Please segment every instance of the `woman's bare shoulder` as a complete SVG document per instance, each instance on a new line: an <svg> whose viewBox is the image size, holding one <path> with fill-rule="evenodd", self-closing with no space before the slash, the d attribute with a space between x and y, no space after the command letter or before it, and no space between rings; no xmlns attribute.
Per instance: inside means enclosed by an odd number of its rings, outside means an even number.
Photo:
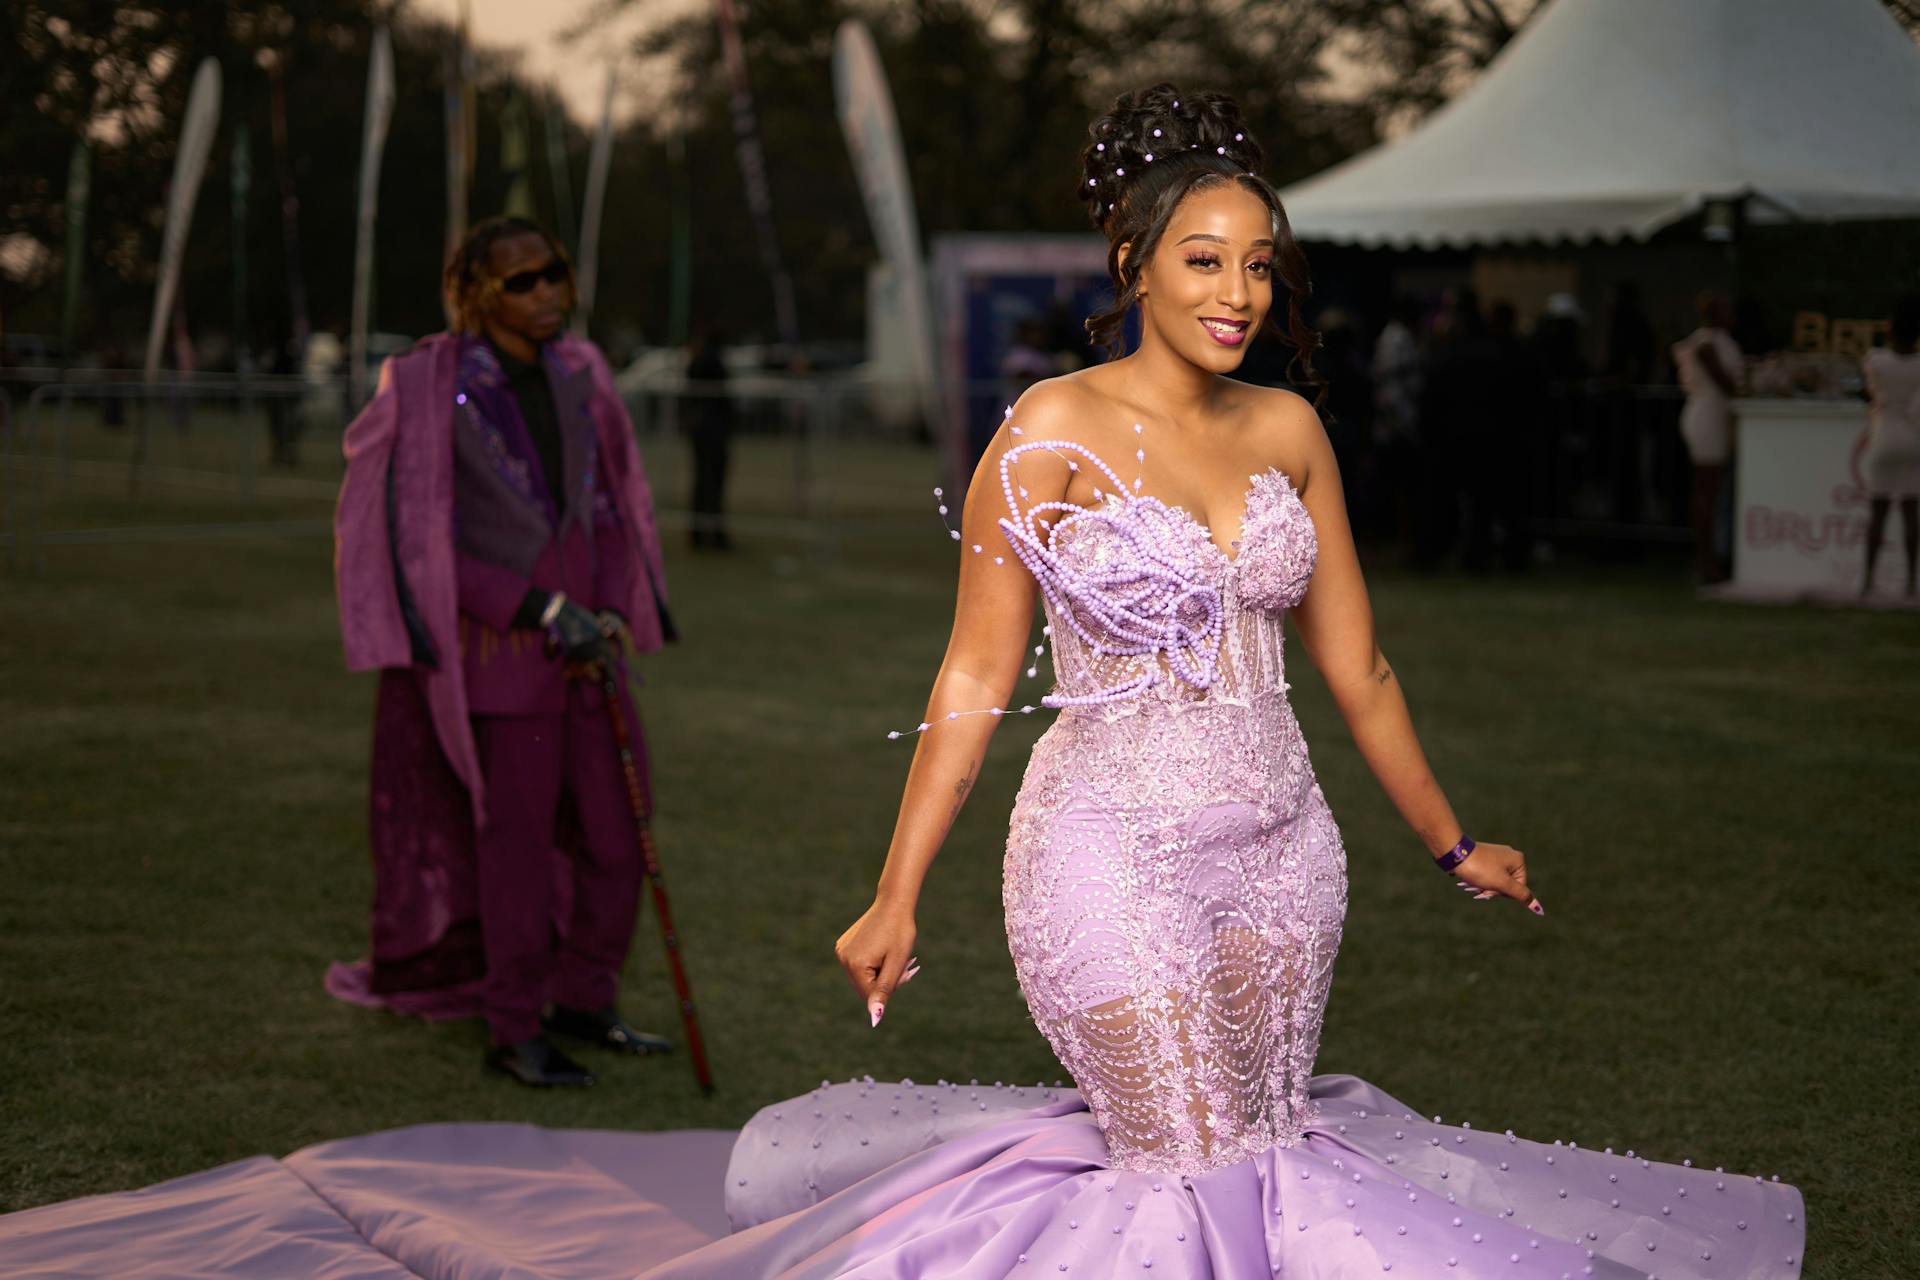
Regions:
<svg viewBox="0 0 1920 1280"><path fill-rule="evenodd" d="M1247 385L1240 391L1240 406L1247 426L1249 442L1262 460L1276 467L1298 482L1303 482L1315 468L1331 458L1331 445L1318 411L1310 400L1287 388Z"/></svg>
<svg viewBox="0 0 1920 1280"><path fill-rule="evenodd" d="M1009 422L1025 440L1058 439L1094 446L1113 433L1113 425L1124 413L1124 406L1087 369L1042 380L1029 387L1011 407Z"/></svg>

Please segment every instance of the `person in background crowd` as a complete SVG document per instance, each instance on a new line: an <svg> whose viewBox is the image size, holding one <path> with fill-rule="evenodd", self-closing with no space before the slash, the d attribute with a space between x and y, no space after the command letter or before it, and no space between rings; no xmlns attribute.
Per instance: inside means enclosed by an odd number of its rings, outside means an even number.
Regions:
<svg viewBox="0 0 1920 1280"><path fill-rule="evenodd" d="M1386 509L1379 518L1386 532L1409 539L1413 530L1413 505L1418 482L1420 438L1419 407L1424 381L1424 360L1418 335L1422 309L1416 299L1404 295L1394 298L1387 321L1376 338L1370 368L1373 390L1373 449Z"/></svg>
<svg viewBox="0 0 1920 1280"><path fill-rule="evenodd" d="M1534 357L1542 377L1551 383L1563 387L1582 382L1589 376L1590 368L1584 349L1585 314L1575 295L1560 290L1547 297L1544 313L1536 323L1531 338Z"/></svg>
<svg viewBox="0 0 1920 1280"><path fill-rule="evenodd" d="M1617 284L1609 311L1606 347L1603 372L1609 377L1628 386L1640 386L1652 382L1657 343L1653 326L1645 311L1639 287L1635 281L1625 280Z"/></svg>
<svg viewBox="0 0 1920 1280"><path fill-rule="evenodd" d="M1323 340L1318 362L1327 380L1327 393L1322 417L1337 460L1355 534L1377 530L1380 491L1372 439L1374 389L1360 335L1353 316L1342 308L1330 307L1315 317Z"/></svg>
<svg viewBox="0 0 1920 1280"><path fill-rule="evenodd" d="M347 348L342 336L345 332L344 322L314 329L309 335L304 350L299 353L300 372L306 383L299 410L299 430L316 435L329 436L338 430L344 415L345 394L344 389Z"/></svg>
<svg viewBox="0 0 1920 1280"><path fill-rule="evenodd" d="M1026 317L1017 323L1014 340L998 364L998 374L1003 384L1002 395L1007 404L1015 402L1033 383L1060 373L1056 359L1051 351L1047 323L1036 317Z"/></svg>
<svg viewBox="0 0 1920 1280"><path fill-rule="evenodd" d="M1418 403L1423 380L1423 359L1416 331L1419 321L1419 304L1413 299L1405 296L1394 299L1389 319L1376 338L1371 367L1375 402L1375 427L1382 441L1393 439L1411 440L1417 438Z"/></svg>
<svg viewBox="0 0 1920 1280"><path fill-rule="evenodd" d="M620 649L655 650L672 637L651 496L629 420L599 349L562 328L574 298L571 268L554 238L534 222L508 216L478 223L445 268L455 325L385 363L376 395L346 433L347 470L336 519L338 594L349 669L382 671L372 761L372 841L376 878L371 965L334 967L327 984L338 997L430 1016L483 1013L491 1036L485 1065L530 1086L588 1085L594 1077L553 1044L547 1033L634 1055L669 1047L626 1023L613 1001L637 917L643 867L627 783L598 680L569 677L622 664ZM644 780L644 750L630 704L637 766Z"/></svg>
<svg viewBox="0 0 1920 1280"><path fill-rule="evenodd" d="M1528 512L1533 438L1542 417L1544 395L1533 351L1519 338L1516 308L1509 302L1499 300L1489 311L1487 340L1489 375L1485 382L1484 417L1468 425L1463 470L1468 501L1467 531L1462 555L1463 567L1476 571L1490 568L1497 551L1502 567L1512 571L1526 569L1532 545Z"/></svg>
<svg viewBox="0 0 1920 1280"><path fill-rule="evenodd" d="M1920 293L1908 293L1895 304L1889 346L1869 351L1862 360L1863 377L1870 402L1869 436L1862 466L1871 501L1861 593L1864 597L1872 592L1875 569L1891 505L1898 501L1905 563L1905 594L1916 595L1916 558L1920 553Z"/></svg>
<svg viewBox="0 0 1920 1280"><path fill-rule="evenodd" d="M1719 545L1721 499L1733 443L1731 399L1738 393L1743 370L1743 353L1729 331L1733 311L1726 295L1709 289L1697 297L1700 326L1671 347L1678 375L1686 396L1680 419L1680 428L1693 468L1690 503L1696 581L1706 584L1727 578L1726 558Z"/></svg>
<svg viewBox="0 0 1920 1280"><path fill-rule="evenodd" d="M716 330L706 327L696 330L688 347L685 374L690 395L686 406L685 427L693 457L690 542L695 549L725 551L733 547L724 519L725 489L735 422L733 403L727 388L728 373L723 356L723 345Z"/></svg>
<svg viewBox="0 0 1920 1280"><path fill-rule="evenodd" d="M1491 419L1499 374L1477 294L1470 287L1447 291L1435 319L1418 416L1421 434L1421 463L1414 493L1415 533L1413 556L1416 567L1429 570L1439 567L1454 549L1469 483L1467 456L1484 448L1480 443Z"/></svg>
<svg viewBox="0 0 1920 1280"><path fill-rule="evenodd" d="M1780 344L1775 341L1768 320L1766 309L1758 298L1749 294L1742 294L1733 301L1729 331L1741 351L1757 355L1778 349Z"/></svg>
<svg viewBox="0 0 1920 1280"><path fill-rule="evenodd" d="M280 384L265 400L270 441L270 459L273 466L297 470L299 463L298 443L303 421L298 398L292 391L292 379L299 371L293 347L291 325L283 321L274 327L270 341L261 353L260 371Z"/></svg>
<svg viewBox="0 0 1920 1280"><path fill-rule="evenodd" d="M1064 302L1057 300L1050 305L1045 323L1046 345L1054 364L1054 373L1069 373L1099 361L1099 352L1086 334L1083 324L1073 316Z"/></svg>

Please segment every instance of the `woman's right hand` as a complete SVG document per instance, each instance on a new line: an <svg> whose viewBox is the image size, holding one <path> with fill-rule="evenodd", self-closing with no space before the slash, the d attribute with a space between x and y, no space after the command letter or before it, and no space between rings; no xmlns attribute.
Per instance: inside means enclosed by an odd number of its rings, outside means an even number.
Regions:
<svg viewBox="0 0 1920 1280"><path fill-rule="evenodd" d="M1455 867L1456 885L1478 900L1486 900L1499 896L1506 896L1524 904L1537 915L1544 916L1544 909L1529 886L1525 858L1519 850L1506 845L1480 841L1466 859Z"/></svg>
<svg viewBox="0 0 1920 1280"><path fill-rule="evenodd" d="M894 992L918 972L918 964L912 955L917 933L912 911L876 902L837 940L835 952L849 979L867 1007L873 1027L877 1027Z"/></svg>

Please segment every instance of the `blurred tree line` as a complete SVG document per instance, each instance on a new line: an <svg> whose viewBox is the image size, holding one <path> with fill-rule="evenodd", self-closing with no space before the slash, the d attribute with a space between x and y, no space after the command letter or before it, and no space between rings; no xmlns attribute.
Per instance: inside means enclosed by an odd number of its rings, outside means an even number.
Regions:
<svg viewBox="0 0 1920 1280"><path fill-rule="evenodd" d="M77 136L94 146L78 348L134 350L144 336L174 151L192 75L203 57L218 58L224 76L221 124L189 239L183 299L195 335L232 332L234 244L246 244L246 343L256 350L285 336L295 267L314 327L344 329L350 303L356 189L369 43L376 22L392 24L398 93L381 176L373 327L417 335L442 324L437 284L445 231L445 56L456 32L401 0L17 0L0 8L9 55L0 74L0 211L0 331L52 334L60 329L68 159ZM872 240L834 110L830 49L838 22L854 15L870 23L892 86L924 231L1084 231L1074 169L1087 122L1116 91L1161 79L1235 92L1268 154L1268 176L1283 184L1333 163L1442 101L1496 54L1541 0L736 0L779 230L808 338L859 338ZM737 336L771 335L770 301L744 200L713 13L697 2L641 31L623 82L640 108L617 137L605 209L596 331L604 340L667 339L674 203L686 213L693 318ZM561 109L523 75L513 51L473 51L477 143L469 209L475 218L497 210L507 194L499 147L503 114L527 112L530 186L537 216L555 221L545 113ZM598 85L609 23L647 0L603 0L569 36L581 76ZM557 130L577 209L585 176L589 126L563 117ZM231 189L235 128L246 124L252 191L244 226L234 225ZM280 209L283 162L298 200L299 255L289 263ZM285 91L285 151L273 132L273 76ZM1888 0L1911 30L1919 0Z"/></svg>

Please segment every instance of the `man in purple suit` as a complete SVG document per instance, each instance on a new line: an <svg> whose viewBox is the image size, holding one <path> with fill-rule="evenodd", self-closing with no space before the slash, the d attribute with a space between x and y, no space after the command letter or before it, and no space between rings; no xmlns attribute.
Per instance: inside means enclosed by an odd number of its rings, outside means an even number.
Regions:
<svg viewBox="0 0 1920 1280"><path fill-rule="evenodd" d="M346 434L348 467L336 520L338 593L349 668L382 671L373 749L371 833L376 879L371 960L332 968L327 983L336 996L431 1017L485 1015L491 1040L485 1063L529 1085L587 1085L594 1077L553 1044L549 1033L632 1054L667 1050L668 1042L628 1026L614 1000L635 925L643 871L633 813L598 683L568 674L673 639L650 494L633 433L603 355L588 341L561 333L573 296L572 270L554 239L529 220L498 217L479 224L449 262L445 281L456 324L386 363L376 395Z"/></svg>

